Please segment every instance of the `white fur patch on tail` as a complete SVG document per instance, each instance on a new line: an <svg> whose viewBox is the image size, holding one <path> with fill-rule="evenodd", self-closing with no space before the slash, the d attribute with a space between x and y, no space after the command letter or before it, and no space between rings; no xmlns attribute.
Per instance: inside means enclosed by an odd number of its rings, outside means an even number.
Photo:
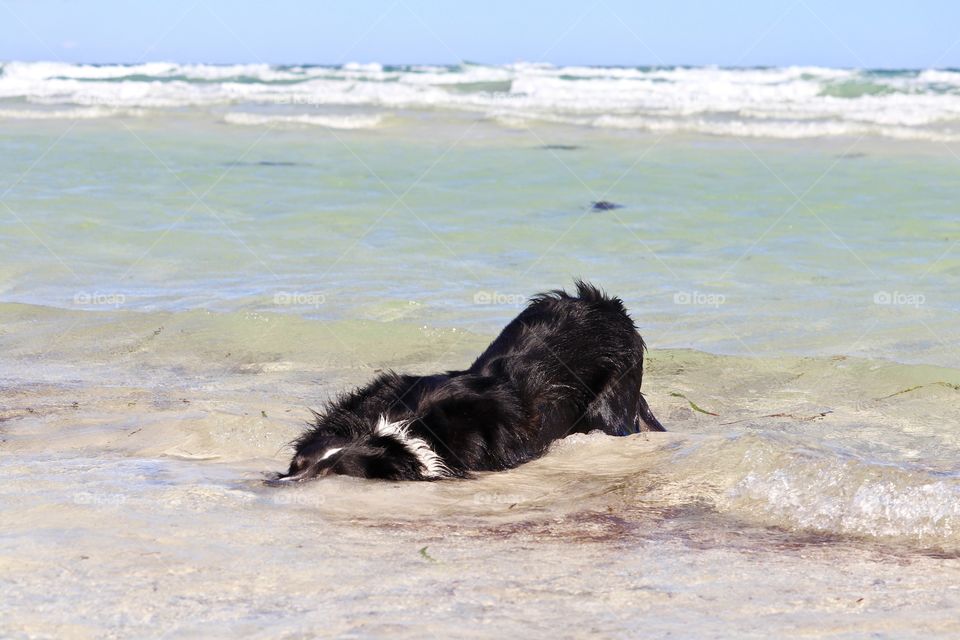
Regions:
<svg viewBox="0 0 960 640"><path fill-rule="evenodd" d="M385 415L381 415L375 429L376 435L391 437L401 443L418 461L422 467L424 477L434 479L450 476L452 473L443 460L430 446L424 439L411 435L408 429L409 421L390 422Z"/></svg>

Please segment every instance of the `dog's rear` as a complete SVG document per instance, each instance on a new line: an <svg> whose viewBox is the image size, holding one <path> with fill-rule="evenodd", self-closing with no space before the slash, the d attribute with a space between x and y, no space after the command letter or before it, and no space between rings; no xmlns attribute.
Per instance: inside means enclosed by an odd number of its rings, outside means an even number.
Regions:
<svg viewBox="0 0 960 640"><path fill-rule="evenodd" d="M474 363L469 371L489 375L511 377L525 398L525 404L541 407L542 435L551 441L571 433L601 430L611 435L625 435L641 431L666 431L651 412L641 393L645 345L620 299L608 296L592 285L578 280L576 297L560 290L535 296L529 306L502 331L500 335Z"/></svg>
<svg viewBox="0 0 960 640"><path fill-rule="evenodd" d="M368 386L341 397L316 418L316 424L296 442L296 452L289 469L279 480L302 480L331 473L388 479L433 479L468 476L471 472L507 469L542 455L552 442L571 433L599 430L611 435L665 430L653 415L640 392L645 345L619 298L609 297L588 283L578 282L575 297L561 290L539 295L501 333L469 369L430 376L381 375Z"/></svg>

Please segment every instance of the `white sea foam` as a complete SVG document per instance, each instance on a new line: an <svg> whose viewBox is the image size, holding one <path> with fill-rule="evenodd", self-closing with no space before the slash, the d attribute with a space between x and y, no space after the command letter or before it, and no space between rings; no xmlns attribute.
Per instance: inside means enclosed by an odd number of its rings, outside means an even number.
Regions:
<svg viewBox="0 0 960 640"><path fill-rule="evenodd" d="M680 485L668 487L670 496L682 495L687 492L713 502L719 510L770 526L835 534L908 540L925 545L956 547L960 542L960 477L955 473L944 474L920 467L868 459L851 451L827 447L818 442L794 440L769 434L748 434L708 440L681 451L670 470Z"/></svg>
<svg viewBox="0 0 960 640"><path fill-rule="evenodd" d="M282 104L301 108L294 113L270 117L292 123L337 126L322 121L330 116L304 112L308 107L355 106L377 109L447 109L476 112L516 127L537 119L580 126L792 138L872 135L907 139L956 140L960 132L960 72L939 70L879 72L811 67L728 69L709 67L606 68L522 63L499 66L476 65L392 67L374 63L327 66L214 65L155 62L133 65L79 65L45 62L11 62L0 66L0 100L57 107L168 108ZM227 122L255 125L253 116L227 115ZM368 115L360 117L358 128L376 126Z"/></svg>
<svg viewBox="0 0 960 640"><path fill-rule="evenodd" d="M383 115L353 115L339 116L301 115L277 115L259 114L244 112L229 112L224 117L224 121L230 124L249 125L255 126L266 125L307 125L318 126L336 129L368 129L375 128L383 122Z"/></svg>
<svg viewBox="0 0 960 640"><path fill-rule="evenodd" d="M0 108L0 119L24 119L33 120L56 119L92 119L116 116L121 114L121 110L95 107L75 107L77 108L53 109L12 109Z"/></svg>

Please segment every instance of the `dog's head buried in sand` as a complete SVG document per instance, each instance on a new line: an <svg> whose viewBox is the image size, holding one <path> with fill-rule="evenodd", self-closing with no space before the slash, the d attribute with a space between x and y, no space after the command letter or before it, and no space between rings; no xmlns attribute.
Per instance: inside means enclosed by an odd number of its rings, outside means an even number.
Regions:
<svg viewBox="0 0 960 640"><path fill-rule="evenodd" d="M287 473L275 475L268 483L279 484L303 481L333 474L389 480L433 480L468 477L472 472L505 470L541 456L553 442L570 434L599 430L610 435L627 435L641 431L665 431L649 409L641 390L645 344L619 298L609 297L588 283L576 282L576 296L560 290L537 295L467 370L424 376L383 373L366 386L341 396L315 416L314 424L294 443L295 452Z"/></svg>

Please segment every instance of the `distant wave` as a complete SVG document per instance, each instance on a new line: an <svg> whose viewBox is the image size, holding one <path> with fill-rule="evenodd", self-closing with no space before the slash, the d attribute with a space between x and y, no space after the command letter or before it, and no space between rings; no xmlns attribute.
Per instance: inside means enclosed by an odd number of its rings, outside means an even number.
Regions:
<svg viewBox="0 0 960 640"><path fill-rule="evenodd" d="M0 119L25 119L34 120L57 119L88 119L105 118L120 115L141 115L143 110L125 110L96 107L74 107L59 109L14 109L0 108Z"/></svg>
<svg viewBox="0 0 960 640"><path fill-rule="evenodd" d="M295 115L281 115L259 114L243 112L229 112L224 117L224 121L230 124L251 125L283 124L292 125L311 125L337 129L369 129L374 128L381 124L384 116L378 115L349 115L343 116Z"/></svg>
<svg viewBox="0 0 960 640"><path fill-rule="evenodd" d="M210 108L227 105L273 106L286 110L284 114L259 116L285 122L329 126L317 109L331 107L360 107L384 110L448 109L475 112L509 126L526 126L530 121L543 120L579 126L796 138L860 135L874 135L905 139L960 140L960 70L859 70L805 67L731 69L710 67L557 67L545 64L410 66L353 63L340 66L209 65L154 62L136 65L80 65L46 62L0 64L0 105L26 112L34 106L65 117L77 117L63 107L122 109ZM256 117L228 115L227 122L252 124Z"/></svg>

